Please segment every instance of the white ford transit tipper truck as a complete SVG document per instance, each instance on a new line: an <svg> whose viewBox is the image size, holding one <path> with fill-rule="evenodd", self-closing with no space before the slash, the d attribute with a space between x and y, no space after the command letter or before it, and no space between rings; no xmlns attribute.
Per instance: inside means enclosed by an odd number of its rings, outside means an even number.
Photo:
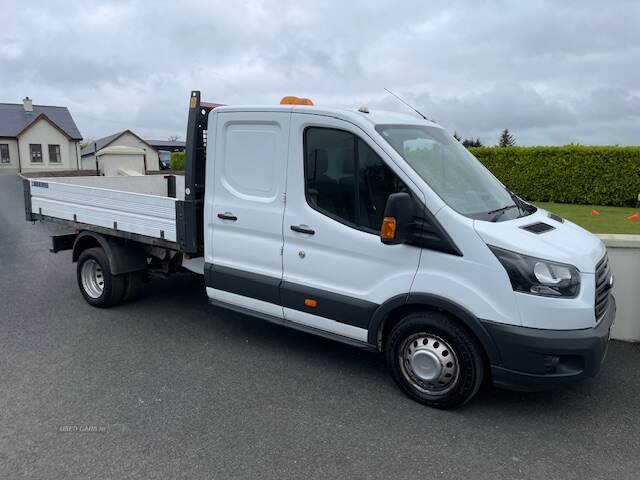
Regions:
<svg viewBox="0 0 640 480"><path fill-rule="evenodd" d="M80 289L87 302L98 307L109 307L134 296L141 281L152 272L169 274L183 268L201 273L212 304L383 353L395 382L414 400L439 408L457 407L472 398L485 378L496 385L521 389L539 389L595 375L603 361L616 308L610 291L613 281L604 246L598 238L568 221L528 204L511 192L440 126L412 115L376 111L321 108L304 99L290 99L278 106L222 106L200 102L200 92L191 92L187 134L185 176L45 178L24 180L27 220L52 220L72 226L73 233L53 237L53 252L72 249Z"/></svg>

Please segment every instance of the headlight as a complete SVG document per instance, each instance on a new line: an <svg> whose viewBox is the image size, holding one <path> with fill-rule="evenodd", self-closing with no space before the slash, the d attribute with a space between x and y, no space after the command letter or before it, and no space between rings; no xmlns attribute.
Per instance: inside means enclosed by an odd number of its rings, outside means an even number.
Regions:
<svg viewBox="0 0 640 480"><path fill-rule="evenodd" d="M507 272L512 286L515 291L544 296L567 297L576 297L580 288L580 275L578 270L573 266L540 259L495 247L489 246L491 250L496 256Z"/></svg>

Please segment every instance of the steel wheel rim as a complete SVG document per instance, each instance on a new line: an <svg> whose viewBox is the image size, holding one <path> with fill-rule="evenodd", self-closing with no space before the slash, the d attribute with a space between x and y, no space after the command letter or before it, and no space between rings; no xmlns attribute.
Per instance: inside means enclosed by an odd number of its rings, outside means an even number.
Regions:
<svg viewBox="0 0 640 480"><path fill-rule="evenodd" d="M100 265L94 259L87 259L83 264L81 270L81 278L83 289L91 298L96 299L102 295L104 290L104 276Z"/></svg>
<svg viewBox="0 0 640 480"><path fill-rule="evenodd" d="M436 335L428 333L419 333L410 336L402 342L399 352L399 357L402 374L414 387L424 393L432 395L445 395L458 384L460 367L457 354L448 342Z"/></svg>

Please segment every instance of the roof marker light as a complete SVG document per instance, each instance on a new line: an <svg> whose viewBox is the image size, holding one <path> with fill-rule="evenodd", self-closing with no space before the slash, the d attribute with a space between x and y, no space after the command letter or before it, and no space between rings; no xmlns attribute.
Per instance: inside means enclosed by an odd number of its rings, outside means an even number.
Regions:
<svg viewBox="0 0 640 480"><path fill-rule="evenodd" d="M294 96L286 96L281 99L280 104L283 105L303 105L312 106L315 104L310 99L306 98L302 98Z"/></svg>

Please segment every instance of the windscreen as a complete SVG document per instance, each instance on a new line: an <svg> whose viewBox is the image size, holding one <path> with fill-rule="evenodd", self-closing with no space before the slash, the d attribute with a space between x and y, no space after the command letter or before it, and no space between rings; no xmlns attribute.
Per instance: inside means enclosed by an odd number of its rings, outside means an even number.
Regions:
<svg viewBox="0 0 640 480"><path fill-rule="evenodd" d="M376 129L382 136L406 161L427 184L451 207L458 212L469 217L496 221L496 212L502 215L513 208L516 217L519 207L509 191L463 146L442 128L419 125L377 125ZM513 213L509 213L504 219L513 218Z"/></svg>

